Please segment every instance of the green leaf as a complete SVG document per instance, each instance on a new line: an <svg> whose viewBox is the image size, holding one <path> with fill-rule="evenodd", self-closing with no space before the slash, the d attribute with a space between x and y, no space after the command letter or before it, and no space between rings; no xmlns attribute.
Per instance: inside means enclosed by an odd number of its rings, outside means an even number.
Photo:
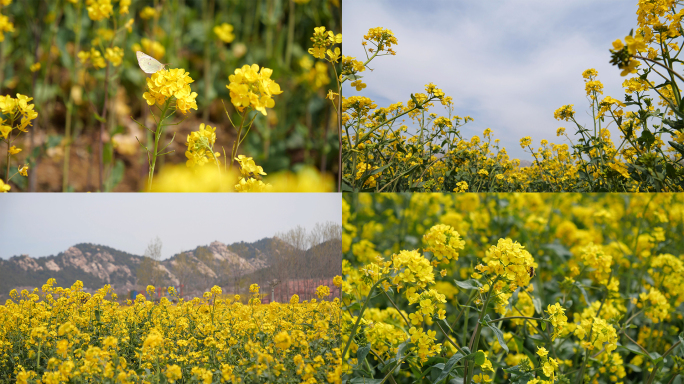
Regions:
<svg viewBox="0 0 684 384"><path fill-rule="evenodd" d="M365 378L361 377L357 377L350 380L349 379L349 384L380 384L385 380L381 379Z"/></svg>
<svg viewBox="0 0 684 384"><path fill-rule="evenodd" d="M406 341L399 345L399 346L397 350L396 358L397 360L401 360L404 356L404 354L405 350L409 349L414 346L413 345L410 340L410 336Z"/></svg>
<svg viewBox="0 0 684 384"><path fill-rule="evenodd" d="M463 289L469 290L478 289L482 286L480 282L474 279L469 279L464 281L460 281L454 280L455 284L459 287Z"/></svg>
<svg viewBox="0 0 684 384"><path fill-rule="evenodd" d="M650 148L655 141L655 137L649 130L645 129L642 132L641 136L636 141L648 148Z"/></svg>
<svg viewBox="0 0 684 384"><path fill-rule="evenodd" d="M673 141L668 141L669 144L676 150L681 154L684 156L684 145L678 143Z"/></svg>
<svg viewBox="0 0 684 384"><path fill-rule="evenodd" d="M420 104L416 98L412 93L410 96L413 102L414 102L417 109L423 109L423 108Z"/></svg>
<svg viewBox="0 0 684 384"><path fill-rule="evenodd" d="M362 308L361 304L357 302L354 302L347 306L342 306L342 310L345 311L349 311L347 310L354 311L359 310Z"/></svg>
<svg viewBox="0 0 684 384"><path fill-rule="evenodd" d="M495 334L500 345L506 352L507 353L509 353L509 349L505 342L503 333L501 330L494 326L490 324L488 324L488 326L494 333Z"/></svg>
<svg viewBox="0 0 684 384"><path fill-rule="evenodd" d="M477 366L484 364L486 357L483 351L478 351L474 353L473 360ZM506 350L508 350L507 347Z"/></svg>
<svg viewBox="0 0 684 384"><path fill-rule="evenodd" d="M574 285L579 289L583 296L585 300L586 304L590 304L590 302L587 294L585 289L584 289L583 285L578 282L576 282L572 285Z"/></svg>
<svg viewBox="0 0 684 384"><path fill-rule="evenodd" d="M671 163L667 163L665 167L666 173L669 178L674 179L678 176L674 167Z"/></svg>
<svg viewBox="0 0 684 384"><path fill-rule="evenodd" d="M111 142L105 142L107 143L103 143L103 163L105 164L109 164L112 162L113 158L113 146Z"/></svg>
<svg viewBox="0 0 684 384"><path fill-rule="evenodd" d="M51 148L56 147L61 144L63 137L62 135L48 135L46 143L46 147L47 149Z"/></svg>
<svg viewBox="0 0 684 384"><path fill-rule="evenodd" d="M659 353L655 352L650 352L649 355L651 359L656 366L662 363L664 359L663 358Z"/></svg>
<svg viewBox="0 0 684 384"><path fill-rule="evenodd" d="M540 248L547 249L555 252L558 256L563 258L567 260L568 259L573 256L572 255L572 254L564 245L560 244L552 243L554 244L544 244L540 246Z"/></svg>
<svg viewBox="0 0 684 384"><path fill-rule="evenodd" d="M444 366L444 368L441 373L438 377L433 383L437 384L445 380L446 379L453 368L459 361L465 357L465 356L458 352L451 357Z"/></svg>
<svg viewBox="0 0 684 384"><path fill-rule="evenodd" d="M359 185L363 186L367 179L374 175L378 174L382 172L386 169L390 167L392 164L388 164L386 165L378 168L364 174L358 181ZM372 188L371 191L373 190Z"/></svg>
<svg viewBox="0 0 684 384"><path fill-rule="evenodd" d="M363 78L363 76L356 74L348 74L343 77L345 77L351 81L354 81Z"/></svg>
<svg viewBox="0 0 684 384"><path fill-rule="evenodd" d="M117 125L110 135L112 137L118 134L124 134L126 130L126 128L122 125Z"/></svg>
<svg viewBox="0 0 684 384"><path fill-rule="evenodd" d="M373 170L370 172L369 176L372 176L382 172L386 169L390 167L392 165L390 164L383 166Z"/></svg>
<svg viewBox="0 0 684 384"><path fill-rule="evenodd" d="M542 314L542 306L541 299L537 297L534 297L533 299L533 303L535 310L538 314Z"/></svg>
<svg viewBox="0 0 684 384"><path fill-rule="evenodd" d="M122 160L118 159L113 167L107 183L110 191L114 189L123 179L125 168L124 162Z"/></svg>
<svg viewBox="0 0 684 384"><path fill-rule="evenodd" d="M369 342L368 344L358 349L357 352L358 365L361 365L363 360L365 359L371 348L371 343Z"/></svg>
<svg viewBox="0 0 684 384"><path fill-rule="evenodd" d="M352 186L345 180L343 178L342 185L342 189L341 187L342 192L352 192L354 191Z"/></svg>
<svg viewBox="0 0 684 384"><path fill-rule="evenodd" d="M629 351L638 355L645 356L646 356L641 349L640 350L637 346L630 343L631 344L622 345L621 347Z"/></svg>

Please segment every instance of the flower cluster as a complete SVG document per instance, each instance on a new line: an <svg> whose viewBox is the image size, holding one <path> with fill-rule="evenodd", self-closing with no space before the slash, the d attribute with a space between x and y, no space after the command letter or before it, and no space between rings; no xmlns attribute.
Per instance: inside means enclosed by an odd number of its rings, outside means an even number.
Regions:
<svg viewBox="0 0 684 384"><path fill-rule="evenodd" d="M0 119L0 133L5 141L14 129L24 132L28 132L28 127L31 126L31 122L37 118L38 114L34 109L34 105L29 103L34 99L32 98L21 94L17 94L15 99L8 95L0 96L0 111L5 117L4 119ZM20 122L18 121L20 116L21 118ZM15 123L20 123L16 125Z"/></svg>
<svg viewBox="0 0 684 384"><path fill-rule="evenodd" d="M257 165L251 157L247 157L243 155L239 155L235 159L239 162L240 170L242 175L235 186L235 190L239 192L264 192L269 191L272 187L271 185L265 183L256 177L262 175L266 175L262 167Z"/></svg>
<svg viewBox="0 0 684 384"><path fill-rule="evenodd" d="M0 14L0 42L3 42L5 38L5 33L10 32L14 32L14 26L7 16Z"/></svg>
<svg viewBox="0 0 684 384"><path fill-rule="evenodd" d="M86 4L89 18L94 21L99 21L108 18L112 15L113 11L113 6L111 0L86 0Z"/></svg>
<svg viewBox="0 0 684 384"><path fill-rule="evenodd" d="M326 27L323 26L319 27L314 27L314 36L310 38L313 43L313 47L308 49L308 53L312 54L315 58L324 59L325 57L327 48L332 45L336 44L340 44L342 41L342 34L335 34L331 31L326 31ZM339 48L337 48L338 56L339 54Z"/></svg>
<svg viewBox="0 0 684 384"><path fill-rule="evenodd" d="M154 105L163 106L173 98L175 101L175 108L185 114L191 109L197 109L197 105L195 100L197 93L192 91L189 84L194 81L184 69L171 69L167 70L163 69L155 73L149 78L147 78L147 85L148 91L143 94L143 97L150 106Z"/></svg>
<svg viewBox="0 0 684 384"><path fill-rule="evenodd" d="M261 68L256 64L250 65L245 65L241 68L235 69L234 74L229 76L230 84L226 86L230 91L231 102L240 112L247 108L251 108L260 112L265 116L267 115L266 108L273 108L275 103L271 96L277 95L282 93L279 86L271 77L273 70L266 68Z"/></svg>
<svg viewBox="0 0 684 384"><path fill-rule="evenodd" d="M215 129L202 123L199 127L199 130L191 132L187 137L186 145L188 149L185 153L187 159L186 164L189 167L197 165L201 166L210 161L212 161L218 164L219 152L214 152L213 148L216 138Z"/></svg>
<svg viewBox="0 0 684 384"><path fill-rule="evenodd" d="M105 52L104 57L107 61L111 62L114 67L118 67L122 62L123 54L124 54L122 49L118 47L114 47L112 48L107 48Z"/></svg>
<svg viewBox="0 0 684 384"><path fill-rule="evenodd" d="M0 192L8 192L11 188L9 181L16 175L28 176L28 164L18 166L17 170L14 174L10 174L10 168L11 157L21 152L22 149L13 144L19 137L23 133L28 132L28 128L37 117L38 113L34 109L34 105L29 103L34 99L25 95L17 94L16 99L8 95L0 96L0 112L3 114L0 117L0 139L7 144L6 161L6 171L5 180L0 179ZM18 131L16 135L12 135L13 131Z"/></svg>
<svg viewBox="0 0 684 384"><path fill-rule="evenodd" d="M525 287L529 284L531 276L530 270L537 267L537 264L530 253L521 244L508 238L499 239L496 245L492 245L487 251L483 259L484 264L479 264L475 269L481 273L485 274L492 275L509 283L510 290L514 290L518 287Z"/></svg>
<svg viewBox="0 0 684 384"><path fill-rule="evenodd" d="M364 42L361 44L365 47L367 42L370 42L376 46L376 49L371 48L367 49L372 53L374 52L377 53L386 52L387 54L396 55L396 52L393 51L391 47L394 45L398 44L398 40L394 35L392 31L381 27L371 28L365 36L364 34Z"/></svg>
<svg viewBox="0 0 684 384"><path fill-rule="evenodd" d="M91 63L94 68L98 69L105 68L107 65L105 59L102 55L100 51L92 47L90 51L81 51L78 53L78 57L82 64Z"/></svg>
<svg viewBox="0 0 684 384"><path fill-rule="evenodd" d="M432 227L423 237L423 241L427 246L425 250L433 253L437 259L441 261L444 257L447 261L452 260L458 260L458 250L463 250L465 243L460 237L458 232L454 230L450 225L439 224Z"/></svg>
<svg viewBox="0 0 684 384"><path fill-rule="evenodd" d="M142 38L139 44L137 43L132 46L132 51L142 51L155 59L160 60L165 56L166 51L164 47L160 42L151 40L146 38Z"/></svg>
<svg viewBox="0 0 684 384"><path fill-rule="evenodd" d="M233 33L234 28L231 24L223 23L223 24L215 26L213 30L215 34L222 42L227 43L231 43L235 39L235 35Z"/></svg>

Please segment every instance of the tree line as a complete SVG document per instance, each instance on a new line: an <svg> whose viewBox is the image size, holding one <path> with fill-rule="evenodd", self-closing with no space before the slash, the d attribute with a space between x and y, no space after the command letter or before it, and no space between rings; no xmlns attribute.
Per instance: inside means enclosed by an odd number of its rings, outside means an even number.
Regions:
<svg viewBox="0 0 684 384"><path fill-rule="evenodd" d="M182 252L167 260L161 260L162 241L158 237L150 242L136 272L137 284L142 293L146 286L165 287L172 285L187 298L199 296L215 285L222 287L225 294L238 294L245 298L249 292L249 286L255 283L262 287L262 293L269 293L272 287L279 287L286 290L287 296L291 295L289 285L284 282L296 279L323 279L341 275L341 264L342 260L341 241L342 229L341 225L333 222L317 223L309 232L301 225L280 233L247 251L244 244L234 247L234 251L241 258L223 259L218 257L207 247L199 247L192 251Z"/></svg>

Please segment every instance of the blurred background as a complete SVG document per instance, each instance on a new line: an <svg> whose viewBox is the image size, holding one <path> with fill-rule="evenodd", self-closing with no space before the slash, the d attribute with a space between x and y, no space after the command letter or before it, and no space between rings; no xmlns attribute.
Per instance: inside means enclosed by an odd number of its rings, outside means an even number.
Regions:
<svg viewBox="0 0 684 384"><path fill-rule="evenodd" d="M228 77L240 66L253 64L273 69L272 77L284 93L274 96L275 105L266 116L259 114L238 153L251 157L270 174L282 170L296 171L307 165L329 174L337 172L337 136L334 106L324 97L329 89L336 89L333 67L307 53L315 27L322 26L337 33L341 32L341 0L119 0L0 0L0 95L26 95L33 98L38 117L14 144L23 150L11 158L12 166L29 163L29 176L11 178L12 191L141 191L149 171L146 153L137 140L146 145L152 139L151 134L138 126L132 118L154 129L155 123L144 98L146 74L139 68L135 52L139 49L172 68L182 68L189 72L198 107L185 117L174 116L174 125L168 126L160 142L167 143L176 135L168 149L175 151L158 159L156 169L163 169L165 164L185 163L186 136L204 123L217 128L215 150L229 155L236 133L224 110L224 105L234 123L239 124L239 115L230 102ZM101 69L94 66L93 49L108 60ZM107 56L107 48L124 51L118 66L116 55ZM77 55L80 51L91 52L91 59L82 64ZM3 144L0 169L6 168L5 149ZM100 138L103 143L102 154L98 151ZM105 124L104 134L100 134L100 124ZM105 97L105 83L110 93Z"/></svg>

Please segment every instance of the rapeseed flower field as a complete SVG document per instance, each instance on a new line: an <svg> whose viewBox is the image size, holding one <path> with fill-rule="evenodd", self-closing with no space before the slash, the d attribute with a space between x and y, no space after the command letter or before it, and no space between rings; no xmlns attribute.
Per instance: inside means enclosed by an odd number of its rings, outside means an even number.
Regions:
<svg viewBox="0 0 684 384"><path fill-rule="evenodd" d="M342 306L344 316L342 346L344 378L354 383L619 383L679 383L684 372L684 234L684 194L450 194L428 193L400 194L359 194L343 195L343 261Z"/></svg>
<svg viewBox="0 0 684 384"><path fill-rule="evenodd" d="M220 287L215 286L202 297L186 301L177 299L177 294L171 286L169 293L175 303L164 297L157 302L147 300L144 294L139 294L135 300L120 301L107 285L93 294L83 292L83 284L79 281L69 288L55 287L55 279L50 279L41 289L12 291L10 299L0 307L0 381L15 383L244 383L341 383L341 316L339 298L329 302L330 287L320 286L317 290L318 299L300 302L298 295L293 295L289 303L261 304L260 286L252 283L248 298L224 295ZM148 296L154 297L155 287L147 286Z"/></svg>

